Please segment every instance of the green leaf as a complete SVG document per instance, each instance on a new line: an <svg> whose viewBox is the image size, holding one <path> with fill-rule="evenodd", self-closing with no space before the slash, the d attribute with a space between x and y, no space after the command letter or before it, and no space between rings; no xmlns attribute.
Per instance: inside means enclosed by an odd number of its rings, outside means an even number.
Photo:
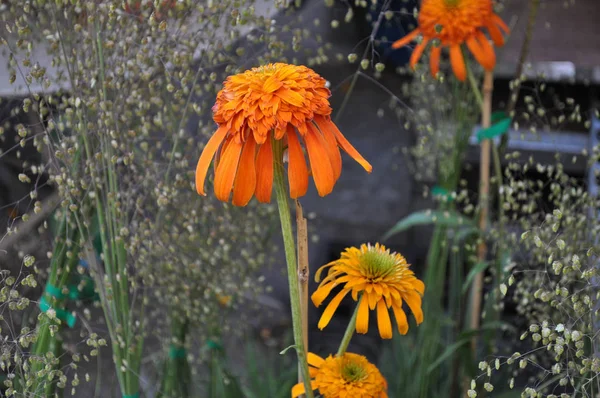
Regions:
<svg viewBox="0 0 600 398"><path fill-rule="evenodd" d="M288 351L288 350L294 348L292 349L296 349L298 347L295 345L291 345L289 346L284 349L278 354L283 355Z"/></svg>
<svg viewBox="0 0 600 398"><path fill-rule="evenodd" d="M469 218L463 216L459 213L455 211L447 211L433 210L429 209L413 213L401 220L383 236L382 240L385 240L392 236L415 226L433 224L441 225L449 227L468 226L475 226L474 222Z"/></svg>
<svg viewBox="0 0 600 398"><path fill-rule="evenodd" d="M482 142L484 140L488 139L492 139L503 134L507 133L511 123L511 118L504 118L491 126L487 128L479 130L476 135L478 142Z"/></svg>
<svg viewBox="0 0 600 398"><path fill-rule="evenodd" d="M489 262L485 261L487 262L481 262L476 264L469 272L469 273L466 278L462 288L462 294L466 293L469 288L470 285L476 274L480 272L482 272L489 266Z"/></svg>

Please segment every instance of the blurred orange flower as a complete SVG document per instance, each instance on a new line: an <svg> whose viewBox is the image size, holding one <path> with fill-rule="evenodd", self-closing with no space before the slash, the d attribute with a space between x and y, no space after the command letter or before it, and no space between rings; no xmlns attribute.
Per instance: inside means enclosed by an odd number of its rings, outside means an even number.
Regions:
<svg viewBox="0 0 600 398"><path fill-rule="evenodd" d="M450 59L453 72L459 80L464 81L467 75L466 68L461 46L465 44L477 61L485 70L491 70L495 67L496 59L494 48L483 32L483 27L487 29L495 45L501 47L504 43L504 38L500 29L509 34L509 28L499 16L493 12L493 0L423 0L418 16L419 27L401 39L393 43L392 48L399 48L416 39L421 34L422 39L415 48L410 59L411 68L415 66L428 44L432 44L430 59L430 67L433 77L438 73L442 47L448 47L450 51Z"/></svg>
<svg viewBox="0 0 600 398"><path fill-rule="evenodd" d="M328 274L311 297L314 304L318 307L336 286L342 286L341 290L330 302L323 313L318 324L319 329L325 328L344 297L350 292L354 301L359 301L358 295L362 293L356 320L356 331L363 334L368 332L369 316L369 310L377 310L377 319L380 336L384 339L392 339L392 326L388 310L392 309L396 319L398 329L401 334L406 334L409 328L406 315L402 307L403 301L407 303L419 325L423 320L423 313L421 307L421 298L425 289L424 283L415 277L404 257L398 253L392 252L377 242L374 246L370 244L364 244L359 248L352 247L347 249L342 253L341 258L323 266L317 272L315 278L318 282L324 269L330 267Z"/></svg>
<svg viewBox="0 0 600 398"><path fill-rule="evenodd" d="M271 141L281 141L287 148L289 189L291 198L304 196L308 188L309 173L302 145L306 148L313 178L319 195L324 196L330 193L341 173L342 163L339 147L343 149L367 171L371 173L372 167L345 138L330 118L331 110L328 100L330 93L326 86L326 81L312 70L304 66L275 63L255 68L227 78L213 108L213 118L219 127L206 145L199 159L196 170L196 189L199 194L204 195L204 182L212 159L216 153L214 190L218 199L227 202L233 192L232 204L244 207L254 195L262 203L270 202L273 180L273 162L283 162L282 158L275 159Z"/></svg>
<svg viewBox="0 0 600 398"><path fill-rule="evenodd" d="M323 398L388 398L387 389L387 382L375 365L371 364L364 356L352 353L346 353L339 357L330 355L325 359L309 352L307 357L309 365L309 371L311 378L311 387L319 392ZM304 384L300 383L293 386L291 397L295 398L305 393Z"/></svg>

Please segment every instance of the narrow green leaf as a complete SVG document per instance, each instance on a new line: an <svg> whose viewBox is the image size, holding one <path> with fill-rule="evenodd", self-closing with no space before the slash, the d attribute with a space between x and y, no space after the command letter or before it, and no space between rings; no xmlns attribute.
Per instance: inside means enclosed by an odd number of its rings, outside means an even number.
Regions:
<svg viewBox="0 0 600 398"><path fill-rule="evenodd" d="M442 211L429 209L413 213L401 220L383 236L382 240L385 240L392 236L415 226L433 224L443 225L448 227L469 226L475 226L474 221L469 218L463 216L459 213L455 211Z"/></svg>
<svg viewBox="0 0 600 398"><path fill-rule="evenodd" d="M471 269L466 278L462 288L462 294L465 294L469 288L471 283L475 276L476 275L480 272L482 272L489 266L489 262L485 261L487 262L481 262L477 264Z"/></svg>

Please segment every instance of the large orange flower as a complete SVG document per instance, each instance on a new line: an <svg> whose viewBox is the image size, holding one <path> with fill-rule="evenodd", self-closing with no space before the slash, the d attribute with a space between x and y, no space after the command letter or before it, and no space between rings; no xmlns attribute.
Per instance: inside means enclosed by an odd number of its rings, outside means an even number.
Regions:
<svg viewBox="0 0 600 398"><path fill-rule="evenodd" d="M227 202L233 192L232 204L245 207L254 194L260 202L270 202L273 180L273 162L283 162L282 157L274 158L273 143L287 145L289 190L291 198L302 197L307 192L309 175L302 143L305 145L313 178L319 195L324 196L330 193L341 173L342 163L339 147L343 149L370 173L373 168L345 138L330 118L331 110L328 100L330 92L326 87L326 81L308 67L276 63L251 69L243 73L228 77L217 97L213 110L213 118L219 127L206 145L199 159L196 170L196 189L199 194L204 195L204 183L211 160L221 147L216 159L214 188L217 199Z"/></svg>
<svg viewBox="0 0 600 398"><path fill-rule="evenodd" d="M428 44L432 44L430 59L430 67L432 75L436 75L439 70L441 51L443 47L448 47L450 51L450 60L454 73L459 80L465 81L467 73L461 47L465 43L477 61L487 70L491 70L495 67L496 59L494 49L483 32L483 28L487 28L490 36L496 46L502 46L505 42L500 28L506 33L510 32L507 26L498 15L494 13L492 0L423 0L418 16L419 27L401 39L393 43L392 48L399 48L416 39L420 34L423 38L414 49L410 59L410 65L414 68Z"/></svg>
<svg viewBox="0 0 600 398"><path fill-rule="evenodd" d="M374 246L370 244L364 244L359 248L354 247L348 248L342 253L341 258L323 266L317 272L315 278L319 282L322 273L325 268L329 268L328 274L321 282L316 291L312 294L311 299L316 306L320 306L335 287L343 287L330 302L324 311L317 326L321 330L327 326L343 298L350 292L354 301L359 301L359 294L361 294L360 302L358 306L355 330L360 334L368 333L369 311L376 309L379 333L383 339L392 339L392 326L388 310L392 309L396 319L398 329L401 334L406 334L409 328L406 315L402 307L404 300L415 316L417 324L423 323L423 313L421 307L421 298L425 289L424 283L417 278L401 254L393 252L377 242Z"/></svg>
<svg viewBox="0 0 600 398"><path fill-rule="evenodd" d="M345 353L341 356L335 356L330 355L325 359L309 352L307 357L311 379L311 386L314 390L318 390L320 395L324 398L388 398L387 389L387 382L375 365L371 364L364 356L352 353ZM305 393L305 387L302 382L293 387L291 397L295 398Z"/></svg>

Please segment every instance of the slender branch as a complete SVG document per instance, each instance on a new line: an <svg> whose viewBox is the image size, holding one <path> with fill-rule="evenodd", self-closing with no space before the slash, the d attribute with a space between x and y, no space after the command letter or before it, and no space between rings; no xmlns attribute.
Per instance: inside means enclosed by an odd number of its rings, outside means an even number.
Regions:
<svg viewBox="0 0 600 398"><path fill-rule="evenodd" d="M308 261L308 244L307 221L303 214L302 206L298 200L295 200L296 212L297 238L298 262L298 271L300 298L300 302L302 319L302 329L304 346L308 348L308 284L310 271ZM302 382L301 373L301 369L299 364L299 382Z"/></svg>
<svg viewBox="0 0 600 398"><path fill-rule="evenodd" d="M484 140L481 144L479 204L479 228L483 233L487 228L487 221L489 210L490 168L490 156L491 140ZM481 302L483 287L483 277L482 273L478 273L474 279L472 287L470 323L471 329L478 329L480 325ZM482 115L482 128L488 128L491 124L491 103L493 87L493 72L487 70L484 75L483 92ZM478 250L478 257L479 261L483 261L487 254L487 246L483 240L479 245ZM472 341L473 349L475 349L476 343L475 337Z"/></svg>
<svg viewBox="0 0 600 398"><path fill-rule="evenodd" d="M305 394L307 398L313 398L307 361L307 354L304 342L302 327L302 313L300 299L299 284L294 240L293 236L290 211L288 204L288 199L284 182L284 173L282 161L282 144L281 140L273 140L274 170L274 182L284 245L286 258L288 279L293 326L294 340L300 368L305 389Z"/></svg>

